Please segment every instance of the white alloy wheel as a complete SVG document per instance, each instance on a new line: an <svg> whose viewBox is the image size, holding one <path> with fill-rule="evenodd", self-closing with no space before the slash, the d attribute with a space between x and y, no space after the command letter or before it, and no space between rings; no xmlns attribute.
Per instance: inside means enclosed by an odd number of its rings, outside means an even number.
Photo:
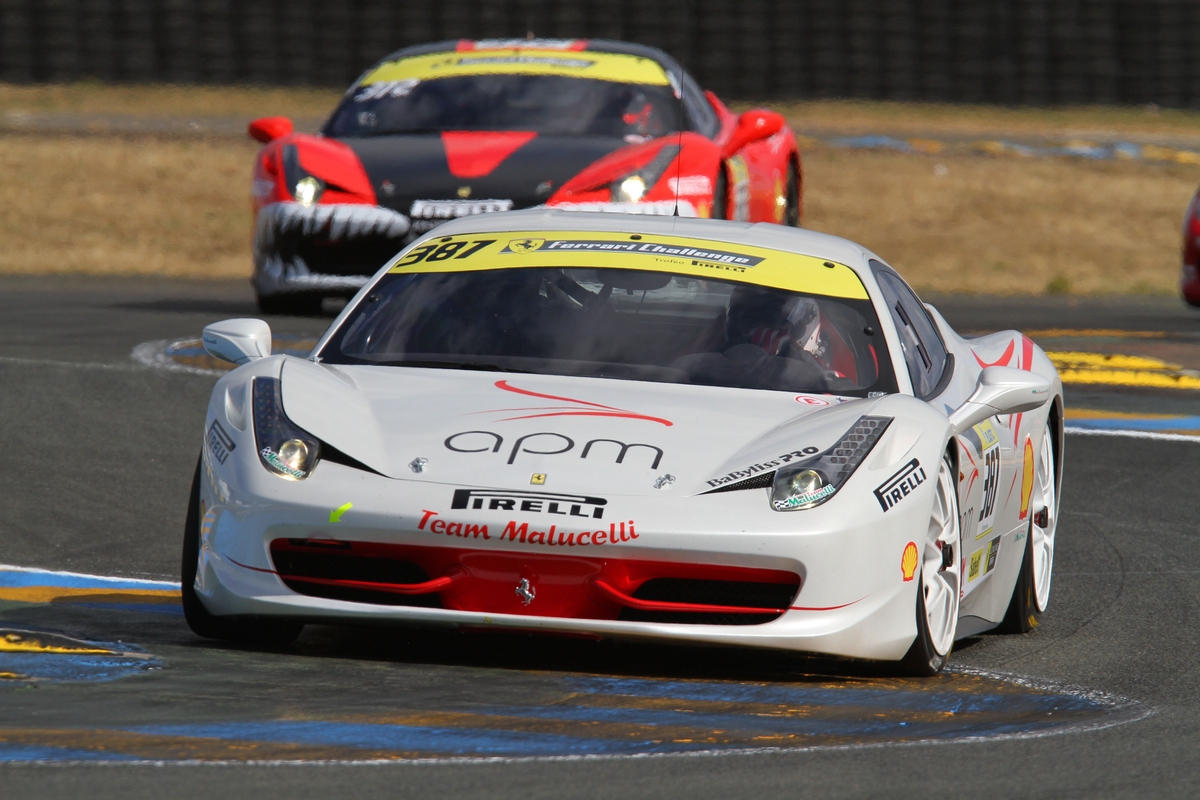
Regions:
<svg viewBox="0 0 1200 800"><path fill-rule="evenodd" d="M1034 591L1038 611L1044 611L1048 604L1051 583L1058 507L1056 485L1056 474L1053 449L1051 440L1052 430L1048 427L1043 435L1035 470L1034 485L1030 502L1032 516L1031 537L1032 543Z"/></svg>
<svg viewBox="0 0 1200 800"><path fill-rule="evenodd" d="M943 459L938 475L935 500L930 519L922 560L921 573L925 615L930 644L939 656L947 656L954 642L960 603L961 561L960 523L953 470L949 460Z"/></svg>

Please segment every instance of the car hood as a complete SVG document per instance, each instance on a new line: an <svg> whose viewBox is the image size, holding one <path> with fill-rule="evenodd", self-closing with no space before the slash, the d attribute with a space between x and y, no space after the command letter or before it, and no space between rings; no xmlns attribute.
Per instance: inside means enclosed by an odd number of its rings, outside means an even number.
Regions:
<svg viewBox="0 0 1200 800"><path fill-rule="evenodd" d="M624 380L436 369L325 365L287 357L282 370L282 394L286 414L297 425L386 477L467 486L654 496L660 476L672 475L671 493L696 494L771 470L782 463L829 447L878 401Z"/></svg>
<svg viewBox="0 0 1200 800"><path fill-rule="evenodd" d="M450 200L463 205L490 200L511 201L512 205L498 210L526 208L545 203L549 196L577 173L604 156L628 144L620 137L584 136L553 136L501 132L472 134L456 139L454 134L412 134L340 139L356 153L373 185L379 204L407 215L414 214L413 203L422 200ZM418 208L415 217L423 216Z"/></svg>

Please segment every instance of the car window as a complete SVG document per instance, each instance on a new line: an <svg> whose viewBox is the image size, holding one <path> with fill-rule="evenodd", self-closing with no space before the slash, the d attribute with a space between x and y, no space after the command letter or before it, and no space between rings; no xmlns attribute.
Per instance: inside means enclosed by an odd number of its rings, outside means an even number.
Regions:
<svg viewBox="0 0 1200 800"><path fill-rule="evenodd" d="M683 73L684 101L687 119L696 131L709 138L716 136L720 129L720 122L715 112L699 86L687 73Z"/></svg>
<svg viewBox="0 0 1200 800"><path fill-rule="evenodd" d="M326 135L340 137L452 131L530 131L550 135L658 136L680 130L680 106L670 85L643 85L551 75L485 74L426 80L411 79L371 84L348 94L325 127Z"/></svg>
<svg viewBox="0 0 1200 800"><path fill-rule="evenodd" d="M872 260L871 265L895 324L916 397L928 398L940 382L947 363L947 352L931 318L917 296L898 275L879 262Z"/></svg>
<svg viewBox="0 0 1200 800"><path fill-rule="evenodd" d="M896 392L896 384L880 327L869 299L838 298L730 281L651 271L563 266L556 268L512 268L385 275L353 310L320 354L325 363L456 368L598 377L864 397L873 392Z"/></svg>

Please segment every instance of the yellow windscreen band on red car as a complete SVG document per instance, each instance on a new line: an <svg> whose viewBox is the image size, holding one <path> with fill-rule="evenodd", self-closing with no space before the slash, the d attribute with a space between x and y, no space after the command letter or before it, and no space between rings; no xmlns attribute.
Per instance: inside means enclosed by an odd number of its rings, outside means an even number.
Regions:
<svg viewBox="0 0 1200 800"><path fill-rule="evenodd" d="M852 299L868 299L867 290L851 267L811 256L758 247L684 237L598 232L553 231L532 231L438 237L403 254L390 268L389 273L423 273L462 272L514 268L612 268L657 271L702 278L731 280L789 291Z"/></svg>
<svg viewBox="0 0 1200 800"><path fill-rule="evenodd" d="M383 82L414 79L423 81L466 76L512 74L562 76L644 85L670 85L662 65L652 59L626 54L583 51L550 51L543 49L497 49L436 53L405 58L381 64L366 75L358 85L365 86Z"/></svg>

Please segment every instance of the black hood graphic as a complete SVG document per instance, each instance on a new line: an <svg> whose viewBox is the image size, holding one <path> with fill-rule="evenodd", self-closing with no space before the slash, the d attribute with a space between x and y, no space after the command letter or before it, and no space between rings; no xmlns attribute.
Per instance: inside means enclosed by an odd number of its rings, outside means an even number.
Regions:
<svg viewBox="0 0 1200 800"><path fill-rule="evenodd" d="M421 134L339 139L356 153L373 185L380 205L408 215L415 200L511 200L513 210L542 204L566 182L592 163L628 144L620 137L539 135L515 150L487 175L470 178L457 177L451 173L442 139L439 134ZM466 199L460 192L463 187L471 187Z"/></svg>

